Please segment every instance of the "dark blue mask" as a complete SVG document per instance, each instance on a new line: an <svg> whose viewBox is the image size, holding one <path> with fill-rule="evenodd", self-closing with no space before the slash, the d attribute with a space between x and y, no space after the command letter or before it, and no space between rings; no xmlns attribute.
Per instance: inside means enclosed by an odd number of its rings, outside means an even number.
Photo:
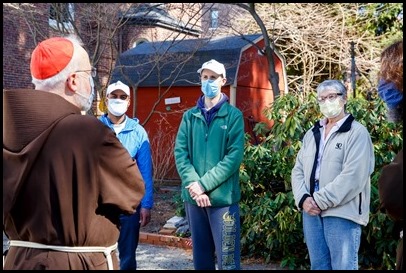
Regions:
<svg viewBox="0 0 406 273"><path fill-rule="evenodd" d="M381 98L387 105L389 109L393 109L395 108L402 102L403 98L403 93L398 90L395 86L394 83L385 81L384 80L380 80L378 86L378 93Z"/></svg>

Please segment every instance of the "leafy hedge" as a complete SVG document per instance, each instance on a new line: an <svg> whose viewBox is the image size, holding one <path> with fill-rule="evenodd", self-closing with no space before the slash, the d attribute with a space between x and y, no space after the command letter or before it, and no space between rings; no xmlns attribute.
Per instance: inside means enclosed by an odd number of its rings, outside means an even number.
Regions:
<svg viewBox="0 0 406 273"><path fill-rule="evenodd" d="M315 94L311 94L306 96L300 93L291 93L278 98L265 112L268 118L275 123L270 131L260 122L254 129L257 134L261 136L262 142L257 145L252 144L250 137L246 133L245 153L243 163L240 169L240 175L242 191L241 210L242 232L241 236L242 250L242 255L264 258L266 262L280 262L281 266L293 269L309 269L309 260L302 230L301 215L295 207L290 182L291 171L294 165L296 155L301 145L301 140L305 133L313 124L316 120L321 118ZM374 94L368 94L369 100L361 94L356 98L349 98L346 108L357 120L368 128L374 145L375 157L375 169L371 177L371 211L369 224L363 228L359 256L360 268L365 269L395 269L395 254L399 228L388 216L379 210L379 199L377 185L377 181L383 166L390 162L403 145L402 124L394 124L386 121L386 109L384 103Z"/></svg>

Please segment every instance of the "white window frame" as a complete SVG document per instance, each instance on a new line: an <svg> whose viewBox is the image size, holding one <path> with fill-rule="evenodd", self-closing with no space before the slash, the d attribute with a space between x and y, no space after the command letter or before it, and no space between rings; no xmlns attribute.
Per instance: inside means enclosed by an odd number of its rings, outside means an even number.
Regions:
<svg viewBox="0 0 406 273"><path fill-rule="evenodd" d="M219 26L219 10L215 9L212 9L210 12L210 28L208 29L217 29Z"/></svg>
<svg viewBox="0 0 406 273"><path fill-rule="evenodd" d="M51 19L49 13L49 21L48 19L49 26L56 30L65 29L72 34L74 30L72 23L71 25L71 22L57 22L59 21L55 19ZM68 6L68 8L70 15L74 21L74 4L72 3L66 3ZM59 24L63 24L63 27L58 27Z"/></svg>
<svg viewBox="0 0 406 273"><path fill-rule="evenodd" d="M134 43L133 41L132 48L134 48L139 45L143 43L150 42L146 39L144 38L141 38L137 39Z"/></svg>

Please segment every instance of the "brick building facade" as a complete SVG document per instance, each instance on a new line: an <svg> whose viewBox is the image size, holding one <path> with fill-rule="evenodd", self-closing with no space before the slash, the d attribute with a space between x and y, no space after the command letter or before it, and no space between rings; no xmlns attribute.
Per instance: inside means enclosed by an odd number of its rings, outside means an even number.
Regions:
<svg viewBox="0 0 406 273"><path fill-rule="evenodd" d="M98 42L91 35L96 31L104 31L105 39L100 39L101 43L111 41L111 46L115 51L105 48L99 58L92 60L98 70L99 77L95 88L102 92L110 78L110 73L116 58L120 53L133 47L139 42L147 41L156 41L168 39L199 38L214 34L212 25L218 23L216 18L227 19L230 15L229 6L220 4L192 4L177 3L166 4L162 10L172 17L173 21L181 24L186 23L191 31L182 33L176 30L176 25L171 28L166 25L168 19L164 17L164 22L159 22L150 26L139 22L122 24L112 38L109 30L97 29L97 21L93 22L94 26L89 26L92 22L92 17L100 14L89 14L89 4L79 3L72 4L30 3L15 3L11 4L5 3L3 7L3 89L20 88L33 88L29 69L30 57L32 51L39 42L47 38L61 35L61 33L51 26L52 11L53 5L66 5L73 10L75 26L81 31L82 40L86 41L85 46L92 58L93 50ZM113 23L120 14L117 4L104 3L100 5L105 8L105 20ZM195 10L185 12L185 7ZM213 19L213 13L218 17ZM152 12L147 12L148 17ZM143 3L147 5L151 3Z"/></svg>

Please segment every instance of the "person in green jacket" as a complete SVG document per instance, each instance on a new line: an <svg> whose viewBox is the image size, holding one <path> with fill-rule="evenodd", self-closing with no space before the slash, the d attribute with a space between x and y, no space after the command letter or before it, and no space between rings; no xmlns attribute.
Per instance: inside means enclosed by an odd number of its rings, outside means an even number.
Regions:
<svg viewBox="0 0 406 273"><path fill-rule="evenodd" d="M176 136L174 154L177 170L182 181L182 190L181 194L185 205L185 210L191 233L193 248L193 261L195 270L216 270L216 264L218 270L240 270L240 220L239 203L241 196L239 181L239 168L243 158L244 146L244 122L242 112L230 104L227 95L221 92L221 88L226 82L226 73L224 65L213 59L204 63L197 72L200 74L202 95L198 98L197 105L184 113Z"/></svg>

